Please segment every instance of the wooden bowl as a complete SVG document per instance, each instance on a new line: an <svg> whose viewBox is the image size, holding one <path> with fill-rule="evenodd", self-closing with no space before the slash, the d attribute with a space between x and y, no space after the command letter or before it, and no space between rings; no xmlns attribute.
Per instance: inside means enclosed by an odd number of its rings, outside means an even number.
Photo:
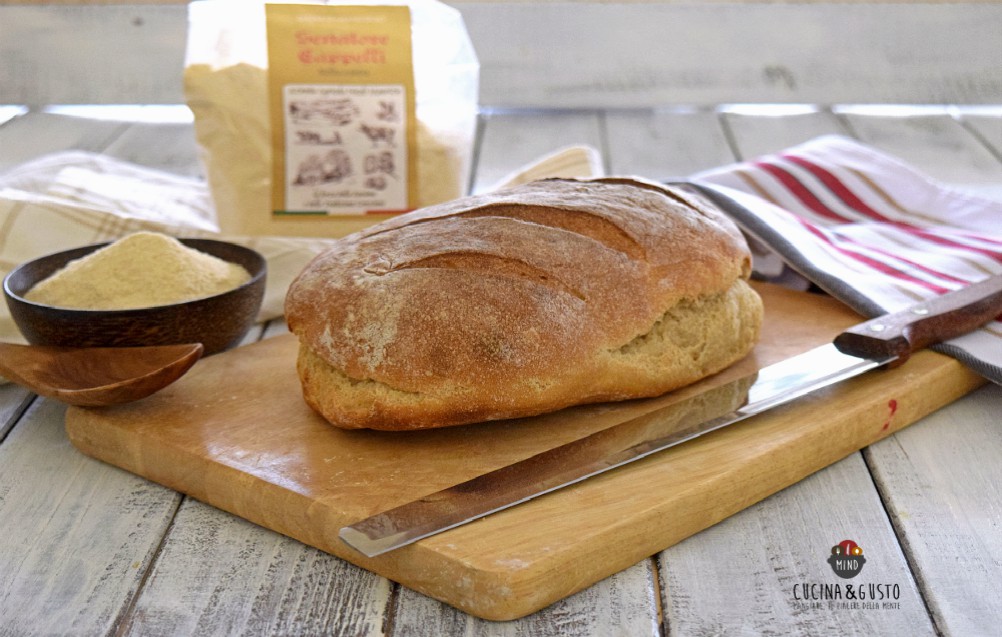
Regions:
<svg viewBox="0 0 1002 637"><path fill-rule="evenodd" d="M242 266L251 274L251 279L239 287L217 295L175 304L123 310L85 310L61 308L27 301L23 296L34 285L63 268L69 261L80 258L108 244L91 245L45 256L21 265L6 276L3 282L4 294L13 319L27 341L35 345L86 347L119 347L189 343L203 343L206 355L222 351L237 345L254 324L262 302L266 278L266 261L254 250L227 242L207 239L178 239L187 246Z"/></svg>

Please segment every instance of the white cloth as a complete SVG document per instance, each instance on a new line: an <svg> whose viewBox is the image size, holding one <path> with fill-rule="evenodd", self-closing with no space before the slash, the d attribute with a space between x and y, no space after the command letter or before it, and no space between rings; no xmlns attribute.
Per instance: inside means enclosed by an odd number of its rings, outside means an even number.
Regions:
<svg viewBox="0 0 1002 637"><path fill-rule="evenodd" d="M48 254L84 245L111 241L142 229L188 238L220 238L248 246L262 253L268 263L266 292L258 319L262 321L281 316L285 291L292 279L313 256L331 243L325 239L270 237L220 237L210 195L204 182L138 166L98 154L73 151L48 155L20 166L0 176L0 276L4 276L20 263ZM0 308L0 341L24 342L5 304Z"/></svg>

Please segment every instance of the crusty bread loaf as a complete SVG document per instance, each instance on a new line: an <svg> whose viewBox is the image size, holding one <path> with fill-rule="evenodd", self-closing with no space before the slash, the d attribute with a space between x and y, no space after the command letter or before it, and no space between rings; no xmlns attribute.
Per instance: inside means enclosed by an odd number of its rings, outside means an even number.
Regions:
<svg viewBox="0 0 1002 637"><path fill-rule="evenodd" d="M543 180L491 194L469 197L397 217L345 238L312 261L291 285L285 302L288 325L301 341L298 368L306 401L334 425L345 428L420 429L539 414L576 404L654 396L693 382L722 369L745 356L757 340L762 317L761 300L747 284L751 257L743 237L728 218L689 192L635 179L612 178L592 180Z"/></svg>

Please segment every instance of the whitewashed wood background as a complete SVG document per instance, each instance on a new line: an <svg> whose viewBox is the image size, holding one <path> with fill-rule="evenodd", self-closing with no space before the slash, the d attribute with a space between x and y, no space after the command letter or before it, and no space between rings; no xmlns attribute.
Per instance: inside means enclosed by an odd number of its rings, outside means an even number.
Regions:
<svg viewBox="0 0 1002 637"><path fill-rule="evenodd" d="M626 107L747 102L978 104L1002 103L1002 3L997 0L970 2L764 2L725 2L698 0L619 2L484 2L456 0L481 61L481 102L488 107ZM187 8L183 2L137 4L0 4L0 103L29 104L76 103L182 103L181 78L187 29Z"/></svg>
<svg viewBox="0 0 1002 637"><path fill-rule="evenodd" d="M73 450L62 429L64 407L7 384L0 387L0 635L392 635L569 636L622 635L944 635L955 637L996 635L1001 625L1002 537L998 484L1002 484L1002 390L992 385L705 531L528 618L506 623L483 622L330 556L84 456ZM588 143L601 151L608 171L666 179L783 148L829 132L845 134L904 158L933 177L1002 198L1002 5L995 3L750 3L684 2L594 3L458 2L481 57L484 116L473 184L482 189L525 163L566 144ZM153 2L134 5L0 5L0 105L0 148L0 171L51 151L79 148L182 174L201 175L189 114L183 107L100 112L48 108L54 104L179 104L185 29L185 6ZM793 584L819 580L827 566L818 557L844 532L866 547L873 580L902 586L901 610L873 612L798 610L790 603ZM285 329L279 321L250 338L267 337ZM785 108L734 105L749 102L797 103ZM920 104L903 110L876 103Z"/></svg>

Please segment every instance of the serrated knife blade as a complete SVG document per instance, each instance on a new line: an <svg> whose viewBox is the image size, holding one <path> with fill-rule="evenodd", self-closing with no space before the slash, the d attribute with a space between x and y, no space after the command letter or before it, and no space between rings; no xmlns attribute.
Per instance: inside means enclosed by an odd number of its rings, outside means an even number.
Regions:
<svg viewBox="0 0 1002 637"><path fill-rule="evenodd" d="M970 332L1002 314L1002 274L897 312L866 321L843 332L832 342L680 401L380 513L340 529L339 536L345 543L371 558L662 451L795 400L817 390L880 367L902 364L913 351Z"/></svg>

